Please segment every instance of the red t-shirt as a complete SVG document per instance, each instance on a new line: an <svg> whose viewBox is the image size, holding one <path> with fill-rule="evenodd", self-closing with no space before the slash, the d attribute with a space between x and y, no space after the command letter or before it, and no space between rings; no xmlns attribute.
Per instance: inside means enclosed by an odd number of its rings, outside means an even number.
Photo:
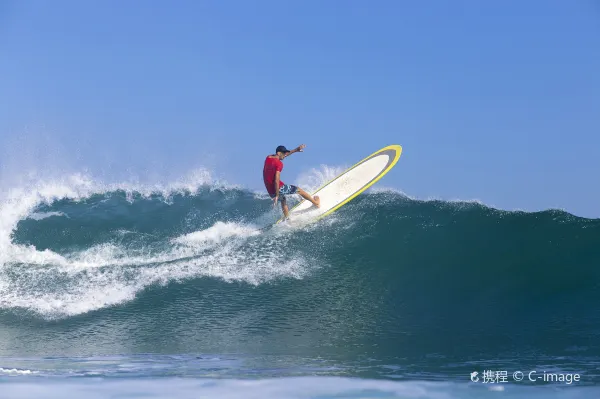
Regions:
<svg viewBox="0 0 600 399"><path fill-rule="evenodd" d="M275 189L274 184L276 171L282 171L283 167L283 163L277 158L268 156L265 160L263 171L263 178L265 186L269 194L275 195ZM285 184L280 180L279 186L281 187Z"/></svg>

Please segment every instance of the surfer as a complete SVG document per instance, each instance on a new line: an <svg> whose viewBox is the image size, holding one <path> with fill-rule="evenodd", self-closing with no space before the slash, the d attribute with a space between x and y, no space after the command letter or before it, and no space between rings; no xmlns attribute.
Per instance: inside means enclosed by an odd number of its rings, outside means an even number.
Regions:
<svg viewBox="0 0 600 399"><path fill-rule="evenodd" d="M283 168L283 164L282 160L288 156L296 152L302 152L306 146L303 144L298 147L290 151L286 147L281 145L277 147L275 153L267 156L264 163L263 174L263 178L265 186L271 198L273 198L273 206L276 206L281 195L281 206L286 219L288 218L289 212L286 200L286 195L297 193L317 207L320 207L320 201L318 196L312 196L302 189L294 185L290 185L286 184L280 180L280 174Z"/></svg>

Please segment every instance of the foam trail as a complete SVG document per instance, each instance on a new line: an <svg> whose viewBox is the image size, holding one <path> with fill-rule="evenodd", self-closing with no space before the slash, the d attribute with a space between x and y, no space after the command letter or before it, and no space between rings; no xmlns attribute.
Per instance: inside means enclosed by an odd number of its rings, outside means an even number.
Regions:
<svg viewBox="0 0 600 399"><path fill-rule="evenodd" d="M230 222L226 223L220 221L208 229L191 233L173 240L174 242L186 245L192 245L194 246L205 243L217 244L226 239L231 237L238 236L246 237L261 234L253 227Z"/></svg>
<svg viewBox="0 0 600 399"><path fill-rule="evenodd" d="M309 264L302 255L290 253L288 260L281 261L278 246L282 236L263 237L260 241L246 242L248 238L256 237L260 233L253 227L244 224L218 222L209 228L174 238L168 248L146 248L138 253L113 244L104 244L63 256L49 251L37 251L33 248L13 245L12 256L28 266L17 273L0 272L0 308L21 308L31 310L49 319L75 315L133 300L138 292L151 285L202 277L213 277L228 281L243 281L255 285L284 276L301 279L308 270L305 265Z"/></svg>
<svg viewBox="0 0 600 399"><path fill-rule="evenodd" d="M12 244L11 237L19 221L31 217L34 221L63 214L59 212L35 213L35 208L42 204L50 205L58 200L67 199L80 201L94 195L120 191L126 192L129 201L135 201L135 196L149 197L158 193L168 203L174 194L193 194L203 187L214 189L235 187L222 182L215 183L207 171L201 169L171 184L157 184L148 186L133 184L103 184L83 175L75 174L64 178L8 190L0 206L0 308L22 308L31 310L50 318L74 315L132 300L139 291L152 284L205 276L217 277L228 281L241 280L254 284L284 275L299 277L303 275L302 257L293 258L286 262L280 262L278 251L268 249L273 243L264 242L250 245L243 250L238 249L245 239L259 234L255 227L234 223L218 222L209 228L174 238L169 246L128 249L113 243L105 243L71 253L59 254L47 249L39 252L33 245ZM254 256L261 251L261 257Z"/></svg>
<svg viewBox="0 0 600 399"><path fill-rule="evenodd" d="M43 220L52 217L67 217L69 216L62 212L39 212L41 213L34 212L28 216L28 218L39 221L39 220Z"/></svg>
<svg viewBox="0 0 600 399"><path fill-rule="evenodd" d="M25 375L36 374L37 372L38 371L14 369L8 369L0 367L0 374L19 375Z"/></svg>

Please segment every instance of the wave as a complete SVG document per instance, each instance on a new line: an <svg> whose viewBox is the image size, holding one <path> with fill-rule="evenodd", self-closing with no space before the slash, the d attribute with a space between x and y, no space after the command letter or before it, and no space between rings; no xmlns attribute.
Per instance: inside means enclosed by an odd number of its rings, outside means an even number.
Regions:
<svg viewBox="0 0 600 399"><path fill-rule="evenodd" d="M10 341L24 351L44 352L37 342L43 332L37 323L76 323L83 320L119 325L137 325L159 319L165 324L154 337L139 337L140 342L150 339L172 349L180 341L200 351L254 351L257 345L268 345L269 351L340 352L378 353L383 356L407 356L422 353L446 353L454 345L492 353L519 353L522 359L540 343L545 352L579 356L600 353L595 337L600 336L600 313L594 305L598 300L600 220L579 218L561 210L534 212L498 210L476 201L419 200L387 187L368 191L328 217L310 226L282 226L264 231L260 229L274 222L280 214L265 194L211 179L209 173L199 172L189 179L161 185L103 184L79 174L8 192L0 206L0 316L6 326L22 326L29 319L32 340ZM337 173L335 168L324 168L302 178L304 186L313 189ZM114 333L95 336L95 342L119 341L121 326ZM46 338L65 351L76 344L53 336ZM207 337L229 336L227 341L194 338L199 330ZM446 340L439 341L440 327ZM269 338L258 341L255 334ZM177 340L162 342L173 335ZM87 347L85 339L78 344Z"/></svg>

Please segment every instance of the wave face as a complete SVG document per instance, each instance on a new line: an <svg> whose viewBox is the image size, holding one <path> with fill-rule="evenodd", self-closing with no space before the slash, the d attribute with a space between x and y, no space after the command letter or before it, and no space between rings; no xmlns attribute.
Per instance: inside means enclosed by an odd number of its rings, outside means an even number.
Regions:
<svg viewBox="0 0 600 399"><path fill-rule="evenodd" d="M539 366L578 370L590 369L591 359L599 355L600 220L583 219L555 209L536 213L502 211L474 202L419 201L388 189L363 194L326 219L308 226L283 225L263 231L259 228L276 221L280 211L272 209L270 200L262 194L198 178L192 183L164 186L101 185L77 175L8 193L0 209L0 355L77 356L137 353L242 353L246 355L298 356L311 364L320 359L349 365L351 376L374 364L383 375L411 373L465 376L475 365L489 362L499 368Z"/></svg>

